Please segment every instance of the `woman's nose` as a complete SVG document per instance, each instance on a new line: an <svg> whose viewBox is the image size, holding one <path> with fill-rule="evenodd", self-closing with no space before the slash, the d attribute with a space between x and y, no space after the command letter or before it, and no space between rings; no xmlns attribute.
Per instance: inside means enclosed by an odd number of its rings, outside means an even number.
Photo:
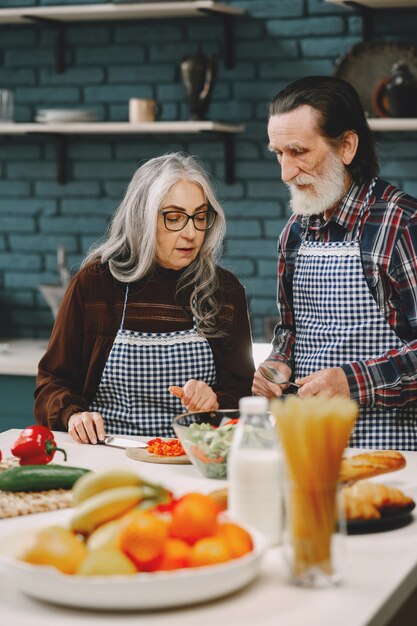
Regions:
<svg viewBox="0 0 417 626"><path fill-rule="evenodd" d="M190 238L194 238L196 235L196 230L193 219L189 219L185 227L181 231L183 236L190 239Z"/></svg>

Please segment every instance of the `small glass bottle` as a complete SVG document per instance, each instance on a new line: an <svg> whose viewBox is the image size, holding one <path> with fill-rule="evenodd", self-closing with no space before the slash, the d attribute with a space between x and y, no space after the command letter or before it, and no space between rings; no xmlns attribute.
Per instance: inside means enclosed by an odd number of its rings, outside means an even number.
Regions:
<svg viewBox="0 0 417 626"><path fill-rule="evenodd" d="M241 523L250 525L263 534L269 545L279 544L282 537L282 498L282 457L278 444L276 432L272 422L272 418L268 412L268 402L266 398L256 396L242 398L239 403L240 417L233 439L228 459L228 507L231 518Z"/></svg>

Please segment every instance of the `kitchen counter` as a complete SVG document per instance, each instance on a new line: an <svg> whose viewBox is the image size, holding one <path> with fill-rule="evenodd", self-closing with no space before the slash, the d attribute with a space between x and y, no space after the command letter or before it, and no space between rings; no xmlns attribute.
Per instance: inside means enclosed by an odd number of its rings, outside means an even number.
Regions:
<svg viewBox="0 0 417 626"><path fill-rule="evenodd" d="M47 348L48 340L44 339L0 339L0 375L31 376L36 376L38 364ZM253 349L255 364L257 365L268 356L271 347L269 343L253 343Z"/></svg>
<svg viewBox="0 0 417 626"><path fill-rule="evenodd" d="M2 339L0 342L0 375L36 376L38 364L46 350L49 341L45 339Z"/></svg>
<svg viewBox="0 0 417 626"><path fill-rule="evenodd" d="M69 609L35 601L19 593L8 581L6 576L1 577L0 596L2 623L17 626L32 626L37 623L46 626L104 626L134 625L157 626L211 626L222 623L228 626L319 626L385 626L413 590L417 589L417 523L415 519L410 525L396 530L372 534L346 537L342 585L331 589L315 590L299 588L288 584L281 547L273 548L266 554L259 578L244 589L227 597L197 606L161 611L101 612ZM56 433L56 441L67 450L68 464L97 469L112 466L124 466L151 480L161 482L179 495L191 490L205 492L224 486L226 482L206 479L191 465L159 465L135 461L126 457L124 450L102 446L81 445L73 442L67 433ZM29 528L33 525L63 523L71 516L71 509L52 512L0 521L0 537ZM417 499L417 453L405 453L408 465L399 472L381 477L382 481L398 487ZM15 429L0 434L0 448L5 456L9 456L9 449L19 431Z"/></svg>

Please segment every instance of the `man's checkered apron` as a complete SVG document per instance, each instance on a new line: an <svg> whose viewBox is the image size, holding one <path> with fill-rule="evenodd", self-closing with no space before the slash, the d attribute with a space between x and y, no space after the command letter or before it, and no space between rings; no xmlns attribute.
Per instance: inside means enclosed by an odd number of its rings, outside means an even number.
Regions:
<svg viewBox="0 0 417 626"><path fill-rule="evenodd" d="M128 293L127 287L121 324L115 339L102 375L101 381L95 397L90 406L90 411L97 411L103 416L106 432L115 434L157 436L174 436L172 421L174 416L185 411L179 399L171 395L168 390L169 385L183 386L190 378L204 381L212 387L216 382L216 373L213 355L208 341L198 334L194 324L192 329L165 333L145 333L123 329Z"/></svg>
<svg viewBox="0 0 417 626"><path fill-rule="evenodd" d="M294 274L293 295L296 329L295 356L295 377L302 377L324 368L336 367L349 362L379 357L390 349L400 349L404 344L390 327L371 294L363 272L356 229L351 240L340 242L316 242L304 241L299 250ZM386 408L378 406L361 407L360 417L353 432L350 442L351 447L378 448L395 448L405 450L417 450L417 408Z"/></svg>

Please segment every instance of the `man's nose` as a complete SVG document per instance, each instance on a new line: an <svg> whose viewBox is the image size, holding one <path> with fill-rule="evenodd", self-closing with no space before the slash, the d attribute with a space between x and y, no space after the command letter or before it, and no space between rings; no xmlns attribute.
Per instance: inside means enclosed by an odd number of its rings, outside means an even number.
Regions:
<svg viewBox="0 0 417 626"><path fill-rule="evenodd" d="M280 164L281 168L281 177L283 182L290 182L299 174L300 170L294 161L290 156L282 155Z"/></svg>

